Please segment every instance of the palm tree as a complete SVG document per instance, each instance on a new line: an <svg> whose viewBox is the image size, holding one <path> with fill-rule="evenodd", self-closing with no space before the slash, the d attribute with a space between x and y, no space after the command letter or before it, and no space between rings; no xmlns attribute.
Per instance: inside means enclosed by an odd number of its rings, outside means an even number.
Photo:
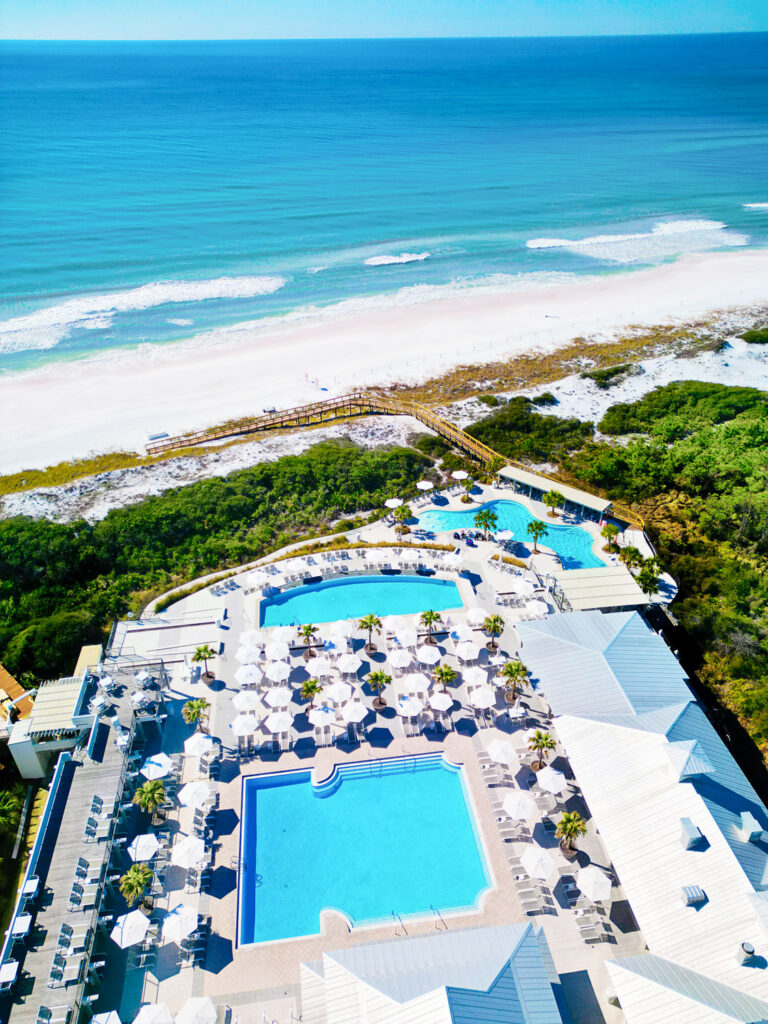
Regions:
<svg viewBox="0 0 768 1024"><path fill-rule="evenodd" d="M358 628L367 630L368 634L368 639L365 647L366 653L372 653L376 651L376 646L372 640L372 635L373 631L379 632L382 627L381 619L374 614L368 614L361 619L358 624Z"/></svg>
<svg viewBox="0 0 768 1024"><path fill-rule="evenodd" d="M485 632L490 635L491 640L487 647L492 653L499 649L495 639L501 635L505 627L505 622L501 615L494 614L488 616L483 622L482 627Z"/></svg>
<svg viewBox="0 0 768 1024"><path fill-rule="evenodd" d="M527 679L528 675L526 667L520 660L516 659L505 663L499 672L499 676L504 679L507 694L511 698L508 702L513 703L517 694L517 687Z"/></svg>
<svg viewBox="0 0 768 1024"><path fill-rule="evenodd" d="M406 522L412 518L412 511L409 505L405 504L395 509L393 515L396 525L396 532L399 533L410 532Z"/></svg>
<svg viewBox="0 0 768 1024"><path fill-rule="evenodd" d="M210 706L209 702L204 698L195 698L186 702L182 708L182 715L186 724L191 724L195 725L197 730L204 731L204 725L207 719L208 710Z"/></svg>
<svg viewBox="0 0 768 1024"><path fill-rule="evenodd" d="M163 782L158 779L153 780L148 780L138 787L134 794L132 802L139 806L142 811L148 814L153 815L164 803L166 799L166 792Z"/></svg>
<svg viewBox="0 0 768 1024"><path fill-rule="evenodd" d="M646 595L650 597L657 593L660 581L658 564L655 559L651 558L646 560L640 569L636 577L636 581Z"/></svg>
<svg viewBox="0 0 768 1024"><path fill-rule="evenodd" d="M575 851L576 847L576 840L587 833L587 824L578 811L565 811L562 816L556 827L555 835L561 840L561 846L564 851Z"/></svg>
<svg viewBox="0 0 768 1024"><path fill-rule="evenodd" d="M311 648L311 644L314 637L318 630L316 625L310 624L305 624L300 627L299 634L306 644L306 650L304 656L306 661L315 655Z"/></svg>
<svg viewBox="0 0 768 1024"><path fill-rule="evenodd" d="M546 535L547 529L546 524L539 520L533 520L528 524L527 531L528 535L533 539L534 544L533 553L538 553L537 543L542 537Z"/></svg>
<svg viewBox="0 0 768 1024"><path fill-rule="evenodd" d="M538 753L539 757L533 770L537 770L545 765L546 761L546 752L555 749L556 744L554 739L550 734L537 729L534 734L530 739L528 745L529 749Z"/></svg>
<svg viewBox="0 0 768 1024"><path fill-rule="evenodd" d="M207 664L207 659L215 657L216 652L212 649L210 645L206 644L197 648L196 649L192 657L193 663L198 663L202 662L204 666L204 678L208 679L212 677L212 673L209 672Z"/></svg>
<svg viewBox="0 0 768 1024"><path fill-rule="evenodd" d="M13 790L7 790L0 793L0 834L11 834L18 824L19 815L22 807L22 798L17 788Z"/></svg>
<svg viewBox="0 0 768 1024"><path fill-rule="evenodd" d="M427 629L428 633L426 642L430 644L435 644L433 633L435 627L443 621L439 612L432 610L427 610L421 614L420 621L421 625Z"/></svg>
<svg viewBox="0 0 768 1024"><path fill-rule="evenodd" d="M496 529L498 522L498 516L491 508L480 508L474 516L474 523L477 528L483 529L484 533L484 539L487 540L488 531Z"/></svg>
<svg viewBox="0 0 768 1024"><path fill-rule="evenodd" d="M644 557L637 547L630 545L620 549L619 554L619 559L626 565L629 570L642 567L645 561Z"/></svg>
<svg viewBox="0 0 768 1024"><path fill-rule="evenodd" d="M433 672L433 677L435 682L442 686L442 692L447 693L447 686L453 682L457 677L457 672L450 665L444 664L436 666Z"/></svg>
<svg viewBox="0 0 768 1024"><path fill-rule="evenodd" d="M551 489L543 495L542 500L549 510L549 514L554 517L556 514L556 508L563 507L565 503L565 499L561 492L560 492L555 489Z"/></svg>
<svg viewBox="0 0 768 1024"><path fill-rule="evenodd" d="M133 905L144 896L145 891L150 885L154 876L153 872L146 863L134 863L120 879L119 888L129 907Z"/></svg>
<svg viewBox="0 0 768 1024"><path fill-rule="evenodd" d="M601 530L601 535L606 541L604 548L604 550L615 552L618 548L616 541L621 531L617 525L609 522L605 524Z"/></svg>
<svg viewBox="0 0 768 1024"><path fill-rule="evenodd" d="M392 677L382 670L375 670L369 674L368 679L369 684L377 695L374 701L374 708L380 708L386 706L386 702L381 696L382 690L392 682Z"/></svg>
<svg viewBox="0 0 768 1024"><path fill-rule="evenodd" d="M301 689L301 697L306 700L309 700L309 706L307 710L310 711L314 708L314 699L322 692L322 686L318 680L311 678L303 682Z"/></svg>
<svg viewBox="0 0 768 1024"><path fill-rule="evenodd" d="M462 497L462 502L467 504L472 502L471 493L475 486L475 481L469 477L465 480L464 480L462 485L465 493Z"/></svg>

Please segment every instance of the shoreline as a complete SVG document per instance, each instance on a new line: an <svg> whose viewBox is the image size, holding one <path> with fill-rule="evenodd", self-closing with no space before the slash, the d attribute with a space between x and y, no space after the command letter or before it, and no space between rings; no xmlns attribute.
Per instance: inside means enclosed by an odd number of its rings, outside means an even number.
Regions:
<svg viewBox="0 0 768 1024"><path fill-rule="evenodd" d="M615 275L593 276L535 288L441 298L403 306L390 305L333 319L326 316L266 329L245 323L169 346L143 346L121 358L99 356L0 379L0 401L5 413L0 430L0 473L45 467L62 460L127 448L142 452L148 433L184 431L258 413L265 407L285 408L340 394L354 387L416 384L461 364L480 364L530 352L553 352L584 333L609 340L616 330L671 321L679 324L726 308L768 303L768 248L689 255L669 264Z"/></svg>

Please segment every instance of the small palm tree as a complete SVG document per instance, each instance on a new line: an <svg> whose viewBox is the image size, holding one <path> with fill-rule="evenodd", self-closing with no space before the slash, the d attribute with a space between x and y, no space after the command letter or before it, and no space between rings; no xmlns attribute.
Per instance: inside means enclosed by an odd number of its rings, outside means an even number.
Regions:
<svg viewBox="0 0 768 1024"><path fill-rule="evenodd" d="M471 492L472 492L475 486L475 482L472 478L468 478L464 480L462 485L465 493L462 497L462 502L468 504L472 502Z"/></svg>
<svg viewBox="0 0 768 1024"><path fill-rule="evenodd" d="M212 673L209 672L207 663L208 659L215 657L216 653L210 645L206 644L197 648L192 657L192 661L197 664L202 662L204 666L204 676L207 680L212 677Z"/></svg>
<svg viewBox="0 0 768 1024"><path fill-rule="evenodd" d="M164 803L166 799L166 792L163 782L158 779L153 780L148 780L138 787L134 794L132 802L139 806L140 809L147 814L154 815Z"/></svg>
<svg viewBox="0 0 768 1024"><path fill-rule="evenodd" d="M601 536L605 539L606 543L603 550L614 552L618 549L617 539L621 531L617 525L609 522L605 524L601 530Z"/></svg>
<svg viewBox="0 0 768 1024"><path fill-rule="evenodd" d="M405 504L395 509L393 515L396 525L395 529L398 534L410 532L407 525L407 521L412 518L412 511L409 505Z"/></svg>
<svg viewBox="0 0 768 1024"><path fill-rule="evenodd" d="M457 673L455 669L449 665L438 665L433 671L433 678L435 682L442 686L442 692L447 693L447 686L451 684L457 677Z"/></svg>
<svg viewBox="0 0 768 1024"><path fill-rule="evenodd" d="M528 673L526 667L521 661L516 659L505 663L500 670L499 675L504 680L509 703L513 703L517 695L517 688L527 679Z"/></svg>
<svg viewBox="0 0 768 1024"><path fill-rule="evenodd" d="M537 729L529 741L529 749L538 753L538 760L535 764L535 770L544 766L546 762L546 753L554 749L556 745L554 738L550 734Z"/></svg>
<svg viewBox="0 0 768 1024"><path fill-rule="evenodd" d="M154 876L153 872L146 863L134 863L120 879L119 888L129 907L133 905L144 896L146 890L151 884Z"/></svg>
<svg viewBox="0 0 768 1024"><path fill-rule="evenodd" d="M371 639L373 631L380 632L382 625L380 618L373 614L368 614L361 619L358 624L358 628L367 630L368 634L368 639L365 648L366 652L371 653L376 652L376 646Z"/></svg>
<svg viewBox="0 0 768 1024"><path fill-rule="evenodd" d="M542 500L549 510L549 514L554 517L556 514L556 509L565 505L565 499L561 492L560 492L555 489L551 489L543 495Z"/></svg>
<svg viewBox="0 0 768 1024"><path fill-rule="evenodd" d="M318 680L311 678L303 682L301 689L301 697L306 700L309 700L308 712L312 710L314 706L314 699L322 692L322 686Z"/></svg>
<svg viewBox="0 0 768 1024"><path fill-rule="evenodd" d="M195 725L197 730L204 731L204 726L207 720L208 712L210 705L208 701L204 698L195 698L186 702L182 708L182 715L185 722L189 725Z"/></svg>
<svg viewBox="0 0 768 1024"><path fill-rule="evenodd" d="M428 633L426 642L430 644L436 643L433 634L436 626L443 622L439 612L432 610L426 610L421 614L420 621L421 625L427 629Z"/></svg>
<svg viewBox="0 0 768 1024"><path fill-rule="evenodd" d="M476 527L483 530L484 534L484 539L487 540L489 530L494 531L498 523L498 516L491 508L480 508L474 516L474 523Z"/></svg>
<svg viewBox="0 0 768 1024"><path fill-rule="evenodd" d="M311 648L311 644L314 637L318 631L317 626L310 624L305 624L300 627L299 634L306 644L306 650L304 656L306 660L307 660L315 655Z"/></svg>
<svg viewBox="0 0 768 1024"><path fill-rule="evenodd" d="M569 812L565 811L558 823L555 834L561 841L561 846L564 850L573 851L576 849L576 840L586 834L587 830L587 824L578 811Z"/></svg>
<svg viewBox="0 0 768 1024"><path fill-rule="evenodd" d="M496 641L496 637L500 637L505 627L505 622L501 615L497 614L487 616L482 625L483 629L491 638L488 648L491 652L495 652L498 648Z"/></svg>
<svg viewBox="0 0 768 1024"><path fill-rule="evenodd" d="M636 568L641 568L645 561L644 557L637 547L629 545L620 549L619 554L619 558L627 567L630 571Z"/></svg>
<svg viewBox="0 0 768 1024"><path fill-rule="evenodd" d="M381 693L385 687L391 684L392 680L391 676L382 670L375 670L369 674L368 679L369 684L377 695L374 701L374 707L379 708L386 706L386 701L381 697Z"/></svg>
<svg viewBox="0 0 768 1024"><path fill-rule="evenodd" d="M528 524L527 531L528 535L533 539L534 544L533 553L538 553L537 542L546 535L547 529L546 524L539 520L533 520Z"/></svg>
<svg viewBox="0 0 768 1024"><path fill-rule="evenodd" d="M641 567L636 577L636 581L646 595L650 597L657 593L660 580L658 563L653 559L647 559Z"/></svg>

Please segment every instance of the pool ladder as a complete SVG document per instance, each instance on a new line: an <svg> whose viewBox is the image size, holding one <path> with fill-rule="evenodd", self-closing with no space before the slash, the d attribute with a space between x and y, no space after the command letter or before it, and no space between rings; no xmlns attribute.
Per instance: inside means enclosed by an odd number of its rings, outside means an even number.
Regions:
<svg viewBox="0 0 768 1024"><path fill-rule="evenodd" d="M430 908L433 913L434 925L437 930L442 930L447 931L448 927L440 912L430 903Z"/></svg>
<svg viewBox="0 0 768 1024"><path fill-rule="evenodd" d="M401 934L407 936L408 932L403 922L401 915L392 910L392 915L395 926L395 935L397 936Z"/></svg>

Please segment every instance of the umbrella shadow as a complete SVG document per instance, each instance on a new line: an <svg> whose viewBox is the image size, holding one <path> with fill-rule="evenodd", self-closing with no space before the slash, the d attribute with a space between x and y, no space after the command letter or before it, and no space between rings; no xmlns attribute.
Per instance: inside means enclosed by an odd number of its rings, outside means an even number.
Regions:
<svg viewBox="0 0 768 1024"><path fill-rule="evenodd" d="M152 969L152 975L160 982L172 977L180 972L179 961L179 947L174 943L169 943L162 946L157 952L155 963Z"/></svg>
<svg viewBox="0 0 768 1024"><path fill-rule="evenodd" d="M215 898L220 899L228 895L236 889L237 885L237 874L234 869L220 866L212 871L209 887L208 894Z"/></svg>
<svg viewBox="0 0 768 1024"><path fill-rule="evenodd" d="M381 726L377 726L369 730L367 737L369 745L373 748L384 749L391 745L394 739L392 732L388 729Z"/></svg>
<svg viewBox="0 0 768 1024"><path fill-rule="evenodd" d="M225 809L215 811L215 818L214 829L216 837L227 835L231 835L235 830L239 822L239 818L234 809Z"/></svg>
<svg viewBox="0 0 768 1024"><path fill-rule="evenodd" d="M637 923L628 901L625 899L611 902L610 915L609 919L619 932L626 934L639 932L639 927Z"/></svg>
<svg viewBox="0 0 768 1024"><path fill-rule="evenodd" d="M217 933L211 933L208 940L205 961L203 969L209 973L218 974L233 961L233 945L232 941Z"/></svg>

